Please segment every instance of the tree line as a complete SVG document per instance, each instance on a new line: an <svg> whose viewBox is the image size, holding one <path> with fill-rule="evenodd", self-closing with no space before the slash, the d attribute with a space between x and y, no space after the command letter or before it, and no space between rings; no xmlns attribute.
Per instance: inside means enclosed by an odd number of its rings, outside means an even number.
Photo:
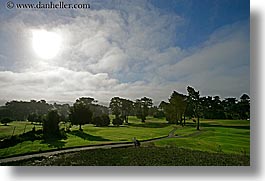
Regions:
<svg viewBox="0 0 265 181"><path fill-rule="evenodd" d="M201 97L199 91L197 91L192 87L188 86L187 89L188 96L174 91L169 98L168 102L162 101L159 106L160 110L165 114L166 120L170 123L185 125L186 117L193 118L195 123L197 121L197 128L199 131L199 125L200 118L211 119L245 119L245 120L250 118L250 98L247 94L243 94L240 98L240 100L235 99L237 98L229 97L221 100L219 96L205 96Z"/></svg>
<svg viewBox="0 0 265 181"><path fill-rule="evenodd" d="M128 124L128 116L135 116L144 123L147 116L152 116L157 118L161 118L165 117L168 123L175 124L185 125L187 117L188 119L194 118L194 122L197 122L197 129L199 129L199 124L200 118L211 119L249 119L250 115L250 98L247 94L243 94L239 100L233 97L229 97L222 100L219 96L200 96L200 92L189 86L187 88L187 95L174 91L169 97L168 101L162 101L158 106L154 106L151 98L145 97L139 98L134 101L116 96L111 99L108 107L97 104L97 102L94 98L88 97L81 97L71 106L68 104L48 104L45 100L35 101L37 100L25 101L11 101L0 107L0 119L3 124L7 124L9 121L16 120L27 120L31 122L38 122L44 125L44 122L47 121L48 114L52 111L52 117L58 117L55 122L68 122L72 125L78 125L80 130L82 130L82 125L87 124L93 124L96 126L108 126L111 121L109 117L109 113L115 116L112 122L113 125L118 126L124 124Z"/></svg>

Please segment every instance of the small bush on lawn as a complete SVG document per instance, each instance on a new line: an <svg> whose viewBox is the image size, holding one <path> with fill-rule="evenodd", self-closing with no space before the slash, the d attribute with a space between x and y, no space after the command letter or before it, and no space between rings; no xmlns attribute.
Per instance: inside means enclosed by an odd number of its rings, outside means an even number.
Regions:
<svg viewBox="0 0 265 181"><path fill-rule="evenodd" d="M7 126L7 124L13 121L14 120L12 120L9 118L4 118L0 120L0 122L6 126Z"/></svg>
<svg viewBox="0 0 265 181"><path fill-rule="evenodd" d="M120 118L115 118L114 120L113 118L112 124L115 126L119 126L123 124L123 120Z"/></svg>
<svg viewBox="0 0 265 181"><path fill-rule="evenodd" d="M100 127L109 126L110 122L110 119L108 115L101 115L103 116L99 116L93 117L93 119L92 123L96 126Z"/></svg>
<svg viewBox="0 0 265 181"><path fill-rule="evenodd" d="M39 140L43 139L43 135L41 130L33 131L34 130L27 132L20 135L18 135L12 136L1 141L0 142L0 148L6 148L12 146L13 146L24 141L30 141Z"/></svg>

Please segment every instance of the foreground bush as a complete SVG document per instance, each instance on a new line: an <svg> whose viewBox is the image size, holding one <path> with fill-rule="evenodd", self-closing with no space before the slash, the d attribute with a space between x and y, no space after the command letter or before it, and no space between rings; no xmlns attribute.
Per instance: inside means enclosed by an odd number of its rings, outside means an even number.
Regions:
<svg viewBox="0 0 265 181"><path fill-rule="evenodd" d="M50 166L72 166L76 165L81 166L250 166L250 160L249 156L229 154L212 153L176 148L146 147L136 148L138 149L132 148L99 149L83 151L79 151L74 153L69 153L57 155L50 158L43 157L40 161L36 159L26 160L17 162L7 163L5 164L7 165Z"/></svg>

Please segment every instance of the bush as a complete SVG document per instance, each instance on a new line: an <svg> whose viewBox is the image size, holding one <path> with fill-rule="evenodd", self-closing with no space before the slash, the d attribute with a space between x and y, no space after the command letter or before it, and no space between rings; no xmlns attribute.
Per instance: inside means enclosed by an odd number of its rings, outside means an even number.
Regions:
<svg viewBox="0 0 265 181"><path fill-rule="evenodd" d="M44 138L50 138L59 137L60 135L59 125L60 117L57 111L56 110L52 110L50 111L49 111L46 117L46 119L44 119L43 126L43 132Z"/></svg>
<svg viewBox="0 0 265 181"><path fill-rule="evenodd" d="M110 124L110 119L108 115L101 115L103 116L99 116L93 117L93 119L92 123L95 125L100 127L107 126Z"/></svg>
<svg viewBox="0 0 265 181"><path fill-rule="evenodd" d="M31 141L33 142L35 140L39 140L43 139L42 131L40 130L36 130L38 131L30 131L19 135L15 135L11 137L6 138L0 141L0 147L1 149L4 148L10 147L23 142L26 141Z"/></svg>
<svg viewBox="0 0 265 181"><path fill-rule="evenodd" d="M2 118L0 122L5 125L6 125L11 122L14 121L9 118L3 118L3 120Z"/></svg>
<svg viewBox="0 0 265 181"><path fill-rule="evenodd" d="M123 124L123 120L120 118L117 118L113 119L112 123L114 126L118 126Z"/></svg>
<svg viewBox="0 0 265 181"><path fill-rule="evenodd" d="M32 114L29 114L27 119L30 123L31 122L32 125L34 121L35 122L41 124L43 121L43 116L35 113L30 113Z"/></svg>
<svg viewBox="0 0 265 181"><path fill-rule="evenodd" d="M165 117L165 115L163 111L156 111L153 116L155 118L161 118Z"/></svg>

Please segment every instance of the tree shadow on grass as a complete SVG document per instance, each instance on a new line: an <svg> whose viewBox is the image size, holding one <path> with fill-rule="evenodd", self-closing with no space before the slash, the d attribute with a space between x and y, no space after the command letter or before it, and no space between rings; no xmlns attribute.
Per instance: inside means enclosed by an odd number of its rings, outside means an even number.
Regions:
<svg viewBox="0 0 265 181"><path fill-rule="evenodd" d="M48 147L53 148L63 148L65 146L65 142L61 140L55 139L47 139L49 140L45 140L41 141L41 144L48 144Z"/></svg>
<svg viewBox="0 0 265 181"><path fill-rule="evenodd" d="M213 127L228 128L243 129L250 129L250 126L248 125L221 125L215 124L203 123L204 122L200 123L200 126L205 127ZM186 123L186 126L193 127L194 127L198 124L194 123Z"/></svg>
<svg viewBox="0 0 265 181"><path fill-rule="evenodd" d="M96 136L88 134L84 132L77 130L73 130L75 131L72 131L68 134L71 134L75 136L77 136L85 140L94 141L110 141L112 140L106 139L100 136Z"/></svg>
<svg viewBox="0 0 265 181"><path fill-rule="evenodd" d="M246 125L248 126L238 125L217 125L205 123L200 123L201 126L206 127L219 127L228 128L243 129L250 129L250 126Z"/></svg>
<svg viewBox="0 0 265 181"><path fill-rule="evenodd" d="M3 124L0 124L0 126L8 127L12 125L6 124L8 125Z"/></svg>
<svg viewBox="0 0 265 181"><path fill-rule="evenodd" d="M167 123L152 123L154 122L150 123L147 122L142 124L128 123L129 126L136 127L151 128L163 128L169 126L169 124Z"/></svg>
<svg viewBox="0 0 265 181"><path fill-rule="evenodd" d="M205 127L212 128L216 127L221 128L228 128L243 129L250 129L250 126L246 125L247 126L237 125L223 125L215 124L203 123L204 122L200 123L200 126ZM186 123L186 125L184 126L191 127L196 127L197 123Z"/></svg>

